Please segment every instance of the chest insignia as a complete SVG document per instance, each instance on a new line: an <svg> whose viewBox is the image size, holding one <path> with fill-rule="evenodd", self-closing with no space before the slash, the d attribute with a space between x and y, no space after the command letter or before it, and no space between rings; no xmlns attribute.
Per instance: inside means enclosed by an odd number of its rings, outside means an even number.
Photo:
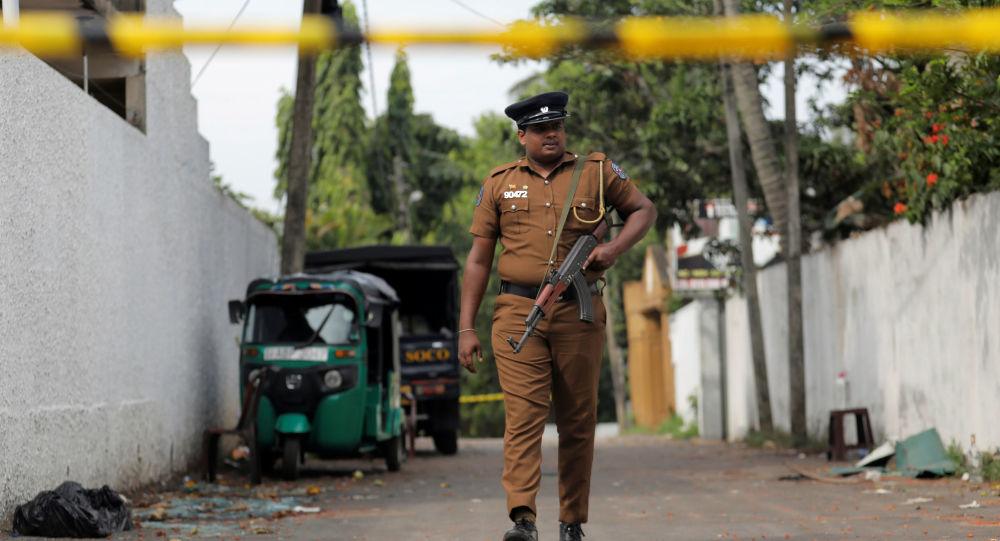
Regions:
<svg viewBox="0 0 1000 541"><path fill-rule="evenodd" d="M512 184L508 184L508 190L503 192L503 199L514 199L527 198L528 194L527 190L528 186L524 185L522 189L518 190L516 185Z"/></svg>

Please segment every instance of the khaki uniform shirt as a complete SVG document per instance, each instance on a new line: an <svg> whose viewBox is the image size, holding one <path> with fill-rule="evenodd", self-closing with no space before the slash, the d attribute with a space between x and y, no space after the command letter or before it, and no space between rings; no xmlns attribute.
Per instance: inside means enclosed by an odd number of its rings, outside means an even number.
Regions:
<svg viewBox="0 0 1000 541"><path fill-rule="evenodd" d="M500 279L526 286L537 286L543 281L562 210L571 183L577 155L567 152L558 166L545 178L532 169L526 157L495 168L486 178L477 201L470 233L479 236L499 239L503 248L498 261L498 272ZM600 202L599 181L603 168L604 204L619 208L629 199L636 188L625 173L602 153L591 153L587 157L572 203L576 216L571 208L566 220L552 268L557 268L581 234L591 233L598 223L584 223L598 218ZM601 272L587 271L586 280L591 282L601 277Z"/></svg>

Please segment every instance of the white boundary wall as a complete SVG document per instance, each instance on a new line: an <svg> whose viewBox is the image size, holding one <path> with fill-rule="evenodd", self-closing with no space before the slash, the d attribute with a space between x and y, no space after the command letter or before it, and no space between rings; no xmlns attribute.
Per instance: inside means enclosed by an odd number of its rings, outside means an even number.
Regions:
<svg viewBox="0 0 1000 541"><path fill-rule="evenodd" d="M825 440L829 410L834 409L834 386L838 372L847 372L849 407L867 407L877 440L904 438L935 426L946 445L955 440L967 449L971 433L976 435L979 449L1000 445L1000 424L995 423L1000 395L1000 193L979 194L954 205L950 211L936 214L926 227L899 221L803 258L803 297L808 426L810 433ZM786 274L784 264L761 271L759 282L772 409L776 426L789 429ZM746 307L743 297L727 301L728 438L740 440L757 421ZM694 363L683 356L698 337L672 335L675 363Z"/></svg>
<svg viewBox="0 0 1000 541"><path fill-rule="evenodd" d="M0 399L0 527L10 518L14 506L69 479L93 488L107 483L118 490L151 481L193 465L200 457L200 432L208 426L235 423L238 406L236 327L228 322L226 300L241 297L250 278L278 272L277 240L274 234L211 184L207 143L197 132L195 102L189 92L190 66L181 54L152 55L147 60L147 134L142 134L33 55L6 51L0 55Z"/></svg>

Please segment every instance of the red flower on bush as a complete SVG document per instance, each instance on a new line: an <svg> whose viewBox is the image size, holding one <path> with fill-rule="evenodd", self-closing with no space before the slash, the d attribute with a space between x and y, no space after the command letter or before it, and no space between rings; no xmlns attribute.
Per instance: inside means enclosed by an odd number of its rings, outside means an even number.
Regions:
<svg viewBox="0 0 1000 541"><path fill-rule="evenodd" d="M948 144L949 136L947 135L943 135L941 138L941 140L942 146L946 146Z"/></svg>
<svg viewBox="0 0 1000 541"><path fill-rule="evenodd" d="M939 178L937 174L935 173L931 173L927 175L926 180L928 186L932 186L938 179Z"/></svg>
<svg viewBox="0 0 1000 541"><path fill-rule="evenodd" d="M926 143L930 144L937 143L940 139L941 136L937 135L930 135L932 136L928 136L924 137L923 141Z"/></svg>
<svg viewBox="0 0 1000 541"><path fill-rule="evenodd" d="M898 215L904 213L907 209L906 205L901 202L897 202L893 208L894 212Z"/></svg>

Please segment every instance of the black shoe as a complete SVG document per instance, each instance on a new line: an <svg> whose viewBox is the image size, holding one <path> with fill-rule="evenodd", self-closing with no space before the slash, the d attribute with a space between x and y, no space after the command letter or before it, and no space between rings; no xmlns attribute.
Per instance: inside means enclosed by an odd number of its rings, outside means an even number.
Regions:
<svg viewBox="0 0 1000 541"><path fill-rule="evenodd" d="M526 519L520 519L515 522L513 528L504 534L503 541L538 541L537 529L536 528L534 522Z"/></svg>
<svg viewBox="0 0 1000 541"><path fill-rule="evenodd" d="M564 523L560 522L560 534L559 541L581 541L584 534L580 523Z"/></svg>

